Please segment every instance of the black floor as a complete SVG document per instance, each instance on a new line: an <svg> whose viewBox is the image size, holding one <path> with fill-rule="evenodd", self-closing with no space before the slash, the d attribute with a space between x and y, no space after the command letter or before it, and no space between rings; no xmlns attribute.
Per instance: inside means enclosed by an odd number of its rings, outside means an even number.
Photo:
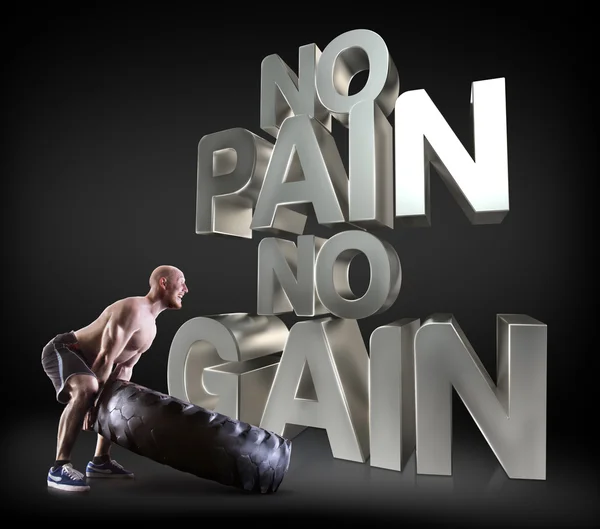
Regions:
<svg viewBox="0 0 600 529"><path fill-rule="evenodd" d="M598 519L598 481L584 460L568 453L549 453L547 481L509 480L475 427L465 429L455 435L453 477L442 477L415 475L414 455L404 472L385 471L362 464L333 459L325 430L307 429L294 440L290 467L279 490L274 495L249 495L234 489L181 472L115 446L112 453L114 458L136 473L134 480L91 480L91 491L84 493L67 493L49 490L46 485L46 472L54 457L56 417L47 416L11 425L4 440L6 461L3 485L3 514L14 513L22 520L68 516L72 519L105 520L154 520L187 517L222 520L234 516L241 516L251 524L286 517L291 521L302 518L352 520L370 524L395 520L450 526L525 526L556 527L593 525ZM84 431L79 439L73 458L76 468L82 471L94 449L95 435Z"/></svg>

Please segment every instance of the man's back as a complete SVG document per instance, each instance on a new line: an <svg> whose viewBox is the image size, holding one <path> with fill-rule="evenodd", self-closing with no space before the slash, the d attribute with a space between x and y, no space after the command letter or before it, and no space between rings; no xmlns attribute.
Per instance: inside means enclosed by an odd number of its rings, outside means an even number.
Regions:
<svg viewBox="0 0 600 529"><path fill-rule="evenodd" d="M103 340L109 335L115 332L118 326L133 326L136 330L125 346L122 352L115 360L115 364L119 364L128 360L137 354L146 351L150 346L156 335L156 329L155 318L150 310L150 304L144 296L135 296L119 300L105 308L95 321L75 332L81 351L87 363L91 366L103 347Z"/></svg>

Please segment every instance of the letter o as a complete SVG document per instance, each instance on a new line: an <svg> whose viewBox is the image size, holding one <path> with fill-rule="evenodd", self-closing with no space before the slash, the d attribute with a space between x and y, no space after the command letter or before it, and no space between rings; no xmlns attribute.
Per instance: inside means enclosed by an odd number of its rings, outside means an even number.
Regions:
<svg viewBox="0 0 600 529"><path fill-rule="evenodd" d="M316 82L318 96L324 107L332 113L344 126L349 127L349 111L356 103L367 100L376 102L387 118L393 110L399 95L400 86L398 72L389 53L386 43L381 36L370 30L359 29L350 31L340 35L330 42L323 52L317 65ZM368 80L358 94L348 95L348 90L352 77L363 70L369 70Z"/></svg>
<svg viewBox="0 0 600 529"><path fill-rule="evenodd" d="M316 289L321 302L331 314L344 319L360 319L384 312L395 302L401 288L401 264L395 249L388 243L379 239L370 233L352 230L336 234L323 245L316 258ZM370 268L370 283L363 297L356 298L351 290L348 273L351 261L358 253L362 253L367 257Z"/></svg>

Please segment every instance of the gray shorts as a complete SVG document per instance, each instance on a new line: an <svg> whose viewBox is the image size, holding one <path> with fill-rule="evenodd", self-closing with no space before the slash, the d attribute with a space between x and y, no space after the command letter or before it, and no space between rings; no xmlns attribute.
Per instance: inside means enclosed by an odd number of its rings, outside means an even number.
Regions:
<svg viewBox="0 0 600 529"><path fill-rule="evenodd" d="M80 352L75 333L71 332L58 335L49 342L42 350L41 361L44 370L54 385L57 401L66 405L69 399L68 393L65 389L65 384L70 377L77 374L82 374L96 376L86 362Z"/></svg>

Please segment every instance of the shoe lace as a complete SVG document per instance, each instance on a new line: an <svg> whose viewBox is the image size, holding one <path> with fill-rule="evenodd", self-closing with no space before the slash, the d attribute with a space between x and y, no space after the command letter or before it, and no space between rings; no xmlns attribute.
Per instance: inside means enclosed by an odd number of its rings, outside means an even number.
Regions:
<svg viewBox="0 0 600 529"><path fill-rule="evenodd" d="M111 461L111 462L113 466L114 466L121 470L124 470L124 467L120 464L114 460Z"/></svg>
<svg viewBox="0 0 600 529"><path fill-rule="evenodd" d="M82 480L83 478L84 477L82 473L73 468L71 464L69 463L64 465L63 465L62 469L65 474L70 478L76 480Z"/></svg>

